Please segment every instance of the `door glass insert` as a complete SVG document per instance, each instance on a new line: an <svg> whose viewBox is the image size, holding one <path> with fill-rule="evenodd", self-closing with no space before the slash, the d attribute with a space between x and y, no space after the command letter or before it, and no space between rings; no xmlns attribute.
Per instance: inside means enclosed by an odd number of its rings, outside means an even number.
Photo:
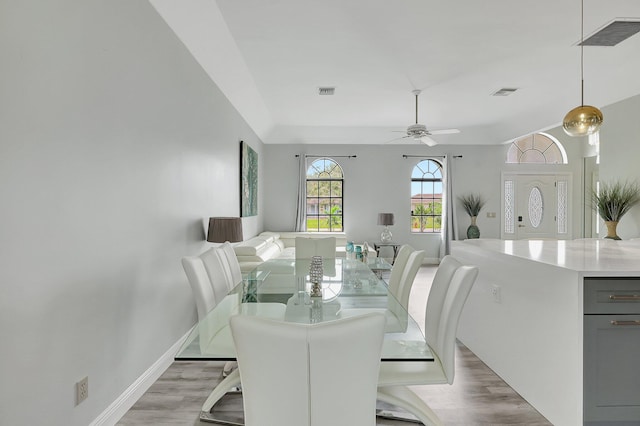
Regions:
<svg viewBox="0 0 640 426"><path fill-rule="evenodd" d="M544 208L543 203L542 193L538 187L533 187L529 195L528 209L529 213L529 219L531 224L534 228L538 228L542 221Z"/></svg>
<svg viewBox="0 0 640 426"><path fill-rule="evenodd" d="M504 183L504 232L508 234L515 234L515 205L514 184L513 180L505 180Z"/></svg>

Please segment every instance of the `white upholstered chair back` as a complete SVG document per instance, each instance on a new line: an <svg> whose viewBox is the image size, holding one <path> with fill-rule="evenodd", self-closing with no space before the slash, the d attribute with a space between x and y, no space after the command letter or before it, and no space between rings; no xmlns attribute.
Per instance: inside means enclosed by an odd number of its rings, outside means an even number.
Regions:
<svg viewBox="0 0 640 426"><path fill-rule="evenodd" d="M376 393L385 319L383 314L375 313L345 319L310 325L280 322L245 316L235 316L231 318L231 329L236 349L243 391L245 426L277 425L282 426L328 425L335 426L375 426Z"/></svg>
<svg viewBox="0 0 640 426"><path fill-rule="evenodd" d="M397 295L397 291L399 286L402 275L408 260L410 254L415 251L410 245L402 245L399 250L395 260L393 264L389 278L388 284L389 290L392 294Z"/></svg>
<svg viewBox="0 0 640 426"><path fill-rule="evenodd" d="M453 384L455 369L455 361L456 335L459 319L468 296L478 274L478 268L474 266L463 265L456 270L449 285L442 307L440 320L438 326L438 331L434 342L433 335L428 343L433 353L438 356L446 377L449 384Z"/></svg>
<svg viewBox="0 0 640 426"><path fill-rule="evenodd" d="M202 259L214 292L215 298L219 303L227 294L232 284L229 282L230 272L227 272L228 265L227 264L226 258L220 249L216 248L210 248L198 256Z"/></svg>
<svg viewBox="0 0 640 426"><path fill-rule="evenodd" d="M320 256L324 258L336 258L336 237L316 238L296 237L295 242L295 255L296 259L309 259L315 256Z"/></svg>
<svg viewBox="0 0 640 426"><path fill-rule="evenodd" d="M229 242L226 242L217 248L224 254L228 267L226 270L229 275L229 282L232 289L242 281L242 273L241 268L234 250Z"/></svg>
<svg viewBox="0 0 640 426"><path fill-rule="evenodd" d="M209 311L215 307L217 303L208 275L203 262L201 258L197 256L188 256L182 258L182 264L193 292L196 304L198 317L199 321L203 319Z"/></svg>
<svg viewBox="0 0 640 426"><path fill-rule="evenodd" d="M421 266L425 256L425 251L421 250L416 250L410 254L404 269L397 291L396 298L400 305L406 309L408 308L408 303L411 289L418 271Z"/></svg>
<svg viewBox="0 0 640 426"><path fill-rule="evenodd" d="M435 344L436 337L438 333L442 309L449 285L455 272L463 264L450 255L446 255L440 262L435 274L430 288L426 306L425 319L425 327L424 331L426 340L429 345Z"/></svg>

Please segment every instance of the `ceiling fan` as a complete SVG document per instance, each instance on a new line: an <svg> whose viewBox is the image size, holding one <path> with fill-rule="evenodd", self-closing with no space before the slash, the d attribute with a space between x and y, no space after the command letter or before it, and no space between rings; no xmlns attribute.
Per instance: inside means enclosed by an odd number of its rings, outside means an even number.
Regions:
<svg viewBox="0 0 640 426"><path fill-rule="evenodd" d="M412 92L415 96L415 124L410 125L406 130L406 136L399 139L412 138L417 141L419 141L429 146L433 146L438 143L429 136L433 135L461 133L459 129L454 129L428 130L425 125L418 123L418 97L422 90L413 90Z"/></svg>

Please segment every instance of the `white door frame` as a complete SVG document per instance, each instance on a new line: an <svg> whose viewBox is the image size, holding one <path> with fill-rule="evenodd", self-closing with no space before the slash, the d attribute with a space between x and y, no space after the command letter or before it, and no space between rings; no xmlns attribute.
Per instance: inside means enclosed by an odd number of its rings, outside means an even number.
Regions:
<svg viewBox="0 0 640 426"><path fill-rule="evenodd" d="M507 221L505 217L505 207L506 203L505 196L505 182L510 181L515 185L518 177L525 176L555 176L559 178L558 181L563 181L567 183L566 206L566 233L561 234L556 231L558 239L572 239L573 218L572 213L572 194L573 190L572 181L572 173L568 172L503 172L501 174L501 187L500 191L501 197L501 206L500 221L501 227L500 231L501 239L511 240L512 239L518 239L518 233L517 226L513 227L512 232L507 232ZM510 201L515 205L517 204L515 199ZM514 189L514 194L518 192ZM513 219L515 224L515 216Z"/></svg>

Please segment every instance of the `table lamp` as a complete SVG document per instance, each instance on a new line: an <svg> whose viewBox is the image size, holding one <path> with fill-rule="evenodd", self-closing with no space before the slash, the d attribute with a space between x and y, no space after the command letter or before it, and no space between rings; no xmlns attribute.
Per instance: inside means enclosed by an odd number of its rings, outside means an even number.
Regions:
<svg viewBox="0 0 640 426"><path fill-rule="evenodd" d="M382 243L390 243L392 240L392 234L389 229L389 226L394 224L394 213L378 213L378 225L382 225L385 227L381 234L380 239Z"/></svg>
<svg viewBox="0 0 640 426"><path fill-rule="evenodd" d="M238 242L243 241L242 219L238 217L211 217L209 221L208 235L207 240L208 242L223 243L227 241L232 242Z"/></svg>

